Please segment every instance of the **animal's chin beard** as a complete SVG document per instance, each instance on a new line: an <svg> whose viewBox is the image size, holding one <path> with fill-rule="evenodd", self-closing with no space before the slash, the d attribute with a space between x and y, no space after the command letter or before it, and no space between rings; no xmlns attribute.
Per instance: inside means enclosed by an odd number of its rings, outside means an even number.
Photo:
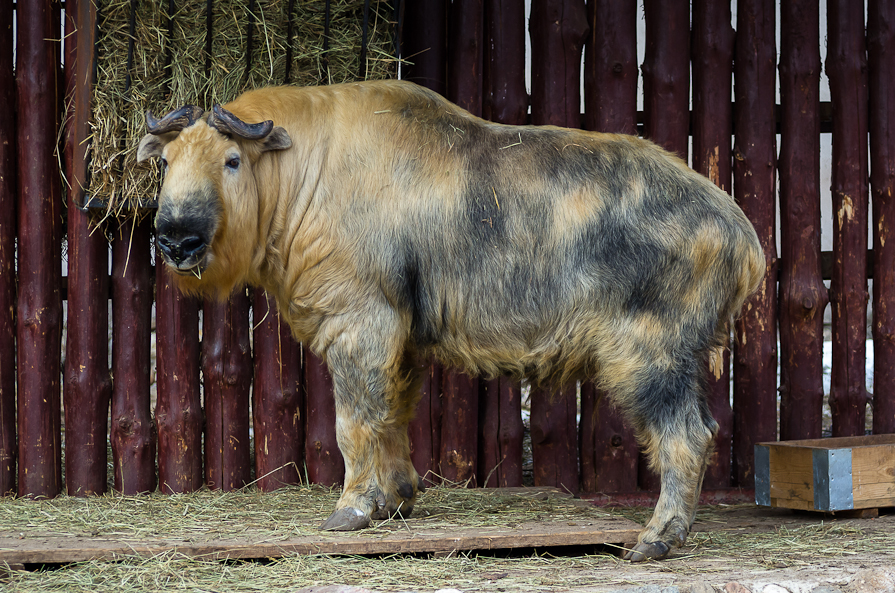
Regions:
<svg viewBox="0 0 895 593"><path fill-rule="evenodd" d="M207 267L207 259L203 257L203 259L188 267L180 267L167 261L166 264L170 272L176 275L186 277L191 277L201 281L203 274Z"/></svg>

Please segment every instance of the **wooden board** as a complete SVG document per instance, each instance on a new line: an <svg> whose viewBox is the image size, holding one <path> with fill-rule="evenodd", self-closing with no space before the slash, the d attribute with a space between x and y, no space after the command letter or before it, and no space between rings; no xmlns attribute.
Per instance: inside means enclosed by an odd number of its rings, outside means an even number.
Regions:
<svg viewBox="0 0 895 593"><path fill-rule="evenodd" d="M756 488L756 504L767 506L830 512L895 506L895 434L760 443L755 446Z"/></svg>
<svg viewBox="0 0 895 593"><path fill-rule="evenodd" d="M376 538L364 537L362 532L349 534L322 533L318 536L287 539L280 541L254 541L246 537L235 540L215 540L200 542L181 540L165 540L153 541L95 537L58 537L50 534L37 536L0 533L0 564L63 563L114 559L127 556L152 556L172 551L188 556L212 560L231 559L274 558L292 555L323 554L379 554L534 548L575 545L628 544L636 540L640 526L624 518L614 517L569 524L541 523L524 523L512 529L467 529L450 532L443 530L414 530L410 520L407 531Z"/></svg>

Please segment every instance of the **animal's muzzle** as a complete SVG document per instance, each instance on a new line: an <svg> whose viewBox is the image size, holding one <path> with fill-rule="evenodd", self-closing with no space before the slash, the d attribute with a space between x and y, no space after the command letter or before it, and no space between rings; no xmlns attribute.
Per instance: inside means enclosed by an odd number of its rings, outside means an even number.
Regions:
<svg viewBox="0 0 895 593"><path fill-rule="evenodd" d="M185 263L198 262L204 254L208 246L206 240L202 237L196 234L187 234L183 235L171 234L158 234L158 246L163 255L173 264L178 267Z"/></svg>

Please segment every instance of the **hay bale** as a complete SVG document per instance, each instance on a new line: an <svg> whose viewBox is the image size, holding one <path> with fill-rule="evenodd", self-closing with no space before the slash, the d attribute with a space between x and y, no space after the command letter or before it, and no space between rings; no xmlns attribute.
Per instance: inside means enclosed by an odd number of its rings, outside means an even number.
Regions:
<svg viewBox="0 0 895 593"><path fill-rule="evenodd" d="M294 0L290 15L290 0L213 0L212 7L210 57L208 51L207 0L180 1L170 24L167 12L168 1L146 0L132 4L130 0L112 0L101 5L98 13L97 72L93 106L90 184L88 191L92 203L104 203L112 214L125 215L139 207L153 205L160 180L158 167L136 167L135 150L145 130L144 114L147 107L159 115L189 102L208 109L215 103L225 103L248 89L277 84L317 85L357 80L360 72L364 0L331 0L328 52L324 52L326 0ZM365 69L367 80L393 77L396 71L390 3L379 0L371 0ZM130 28L132 18L134 27L132 51ZM251 36L251 57L247 56Z"/></svg>

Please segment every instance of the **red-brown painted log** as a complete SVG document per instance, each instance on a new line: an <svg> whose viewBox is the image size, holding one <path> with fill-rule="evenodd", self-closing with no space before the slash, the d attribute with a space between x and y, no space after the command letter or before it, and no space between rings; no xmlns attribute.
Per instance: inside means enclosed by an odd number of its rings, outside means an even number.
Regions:
<svg viewBox="0 0 895 593"><path fill-rule="evenodd" d="M581 470L581 492L596 493L634 492L637 488L638 462L638 446L632 430L626 426L620 413L609 401L608 393L597 388L593 383L587 382L581 384L580 441L579 451Z"/></svg>
<svg viewBox="0 0 895 593"><path fill-rule="evenodd" d="M476 476L478 448L477 444L478 426L478 411L480 396L480 381L454 369L445 369L442 376L442 428L440 458L440 476L450 483L472 487L477 486Z"/></svg>
<svg viewBox="0 0 895 593"><path fill-rule="evenodd" d="M113 486L116 491L128 495L154 491L156 487L156 433L151 408L150 384L151 326L153 280L151 263L152 223L148 216L138 222L134 216L122 221L121 226L113 231L112 248L112 372L114 378L111 411L111 443L113 458Z"/></svg>
<svg viewBox="0 0 895 593"><path fill-rule="evenodd" d="M205 481L210 488L230 491L241 488L249 482L251 473L249 433L249 395L252 379L252 365L249 338L249 322L248 317L250 301L246 289L241 286L224 302L206 299L203 308L202 366L204 385L205 420Z"/></svg>
<svg viewBox="0 0 895 593"><path fill-rule="evenodd" d="M408 63L402 66L402 78L406 79L431 89L442 95L446 95L447 74L446 70L448 19L449 0L417 0L405 3L402 51L402 56Z"/></svg>
<svg viewBox="0 0 895 593"><path fill-rule="evenodd" d="M869 0L868 13L869 111L871 176L874 222L874 250L873 315L874 365L873 434L895 433L895 242L889 240L895 214L895 82L891 75L895 68L895 3L891 0Z"/></svg>
<svg viewBox="0 0 895 593"><path fill-rule="evenodd" d="M587 14L590 31L584 50L584 80L585 128L601 132L635 134L637 130L637 53L636 20L638 16L636 4L622 0L590 0L587 5ZM625 426L621 414L609 401L608 395L590 383L582 383L581 388L581 415L579 439L579 452L581 471L581 489L586 492L602 492L633 491L637 486L637 444L633 432Z"/></svg>
<svg viewBox="0 0 895 593"><path fill-rule="evenodd" d="M254 357L253 419L257 487L263 491L272 491L285 485L300 483L304 468L304 449L305 421L301 347L294 339L288 326L282 321L275 303L262 289L255 289L253 307L254 328L253 333Z"/></svg>
<svg viewBox="0 0 895 593"><path fill-rule="evenodd" d="M588 31L586 8L583 0L535 0L532 4L529 24L532 52L532 90L531 103L532 123L539 125L549 124L575 128L580 127L580 74L581 54ZM539 390L532 394L531 429L535 485L554 486L578 492L578 477L576 403L576 385L556 389L555 393Z"/></svg>
<svg viewBox="0 0 895 593"><path fill-rule="evenodd" d="M864 435L867 397L865 378L866 331L868 290L866 265L868 200L868 111L867 68L863 2L831 0L827 3L828 43L826 70L829 74L833 114L833 152L832 175L833 210L833 268L830 291L832 307L832 357L830 401L833 436Z"/></svg>
<svg viewBox="0 0 895 593"><path fill-rule="evenodd" d="M588 31L586 8L584 0L532 0L529 24L532 51L531 80L531 111L532 123L539 125L549 124L576 128L580 127L580 76L581 54Z"/></svg>
<svg viewBox="0 0 895 593"><path fill-rule="evenodd" d="M579 477L577 451L576 415L577 411L576 394L577 387L573 382L554 392L544 389L532 388L531 397L531 436L533 460L534 486L553 486L576 495L579 490Z"/></svg>
<svg viewBox="0 0 895 593"><path fill-rule="evenodd" d="M441 483L440 470L441 435L442 401L441 397L442 387L442 369L440 365L431 362L422 369L423 377L421 392L421 398L414 418L411 422L409 428L411 459L416 470L426 481L429 486Z"/></svg>
<svg viewBox="0 0 895 593"><path fill-rule="evenodd" d="M483 76L483 55L484 13L483 0L455 0L451 3L450 12L448 48L448 64L449 64L447 96L451 101L478 116L482 116Z"/></svg>
<svg viewBox="0 0 895 593"><path fill-rule="evenodd" d="M16 425L16 363L15 348L16 322L15 318L16 298L15 248L16 240L16 185L15 82L13 71L13 0L0 0L0 103L9 107L0 111L0 137L8 140L0 143L0 495L14 492L16 484L17 438Z"/></svg>
<svg viewBox="0 0 895 593"><path fill-rule="evenodd" d="M18 491L21 496L55 497L61 489L60 391L62 311L61 292L61 187L55 151L60 112L58 70L60 34L51 1L20 2L17 7L17 62L16 66L18 169L18 270L17 351L19 455L18 472Z"/></svg>
<svg viewBox="0 0 895 593"><path fill-rule="evenodd" d="M645 59L642 67L644 96L644 135L687 161L688 153L689 123L689 62L690 22L689 5L685 2L665 2L661 0L644 0L646 28Z"/></svg>
<svg viewBox="0 0 895 593"><path fill-rule="evenodd" d="M819 9L816 1L784 0L781 4L781 45L779 74L781 83L782 119L780 162L781 259L779 308L780 356L780 438L784 440L820 438L822 429L823 384L822 377L823 318L828 299L828 293L821 276L820 251L821 226L820 203L820 131L819 98L820 57L819 52Z"/></svg>
<svg viewBox="0 0 895 593"><path fill-rule="evenodd" d="M484 487L509 487L522 486L523 426L521 414L521 390L518 383L506 377L500 377L487 382L484 387L485 393L480 405L479 418L478 482Z"/></svg>
<svg viewBox="0 0 895 593"><path fill-rule="evenodd" d="M777 439L776 314L776 290L777 262L775 240L775 183L776 179L775 116L776 53L775 44L775 4L770 0L748 0L737 5L735 64L735 112L734 181L735 197L755 228L765 254L767 273L758 291L745 305L741 316L735 325L733 471L737 486L749 488L754 484L753 448L756 442Z"/></svg>
<svg viewBox="0 0 895 593"><path fill-rule="evenodd" d="M696 0L693 5L693 66L693 168L707 177L716 185L725 191L730 193L731 169L731 133L732 129L731 86L734 34L731 24L731 12L729 3L709 0ZM730 402L729 354L726 350L723 357L707 376L707 391L711 413L720 426L715 438L715 450L704 480L704 488L729 488L731 477L731 452L733 428L733 415Z"/></svg>
<svg viewBox="0 0 895 593"><path fill-rule="evenodd" d="M65 163L68 182L68 308L63 400L65 409L65 476L67 491L70 495L102 494L107 489L107 429L112 385L108 362L108 243L103 232L91 233L89 214L78 207L84 204L87 181L87 142L90 132L93 60L96 15L94 3L83 0L68 0L65 13L67 34L65 38L66 88L69 100L65 144Z"/></svg>
<svg viewBox="0 0 895 593"><path fill-rule="evenodd" d="M638 75L636 30L638 14L637 5L627 0L590 0L587 4L587 15L590 31L584 50L584 79L585 129L613 133L637 134L637 81Z"/></svg>
<svg viewBox="0 0 895 593"><path fill-rule="evenodd" d="M526 123L528 107L528 97L525 86L525 0L485 0L485 41L483 67L484 78L483 117L491 121L509 124L520 125Z"/></svg>
<svg viewBox="0 0 895 593"><path fill-rule="evenodd" d="M344 477L344 461L338 446L335 429L336 421L335 402L333 392L333 381L324 363L315 355L306 349L305 351L306 421L305 458L308 476L310 482L330 486L343 483Z"/></svg>
<svg viewBox="0 0 895 593"><path fill-rule="evenodd" d="M156 424L158 429L158 471L159 489L165 493L186 493L200 489L204 480L202 446L203 412L200 398L199 365L198 302L195 298L183 296L174 285L165 265L158 259L156 265L156 314L157 382Z"/></svg>

